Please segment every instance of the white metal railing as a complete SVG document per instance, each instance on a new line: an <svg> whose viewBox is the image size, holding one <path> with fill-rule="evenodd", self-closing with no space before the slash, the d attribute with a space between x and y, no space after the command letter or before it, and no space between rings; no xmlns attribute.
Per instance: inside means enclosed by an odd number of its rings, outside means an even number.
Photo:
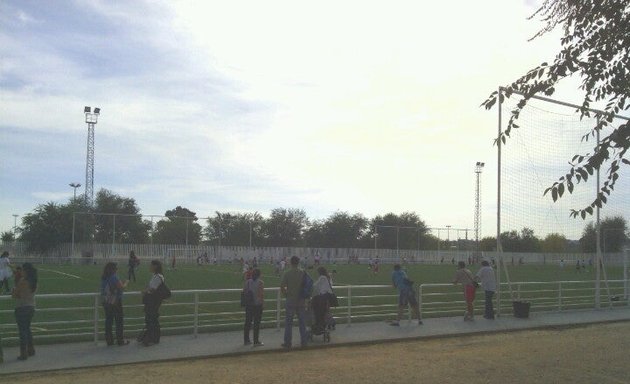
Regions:
<svg viewBox="0 0 630 384"><path fill-rule="evenodd" d="M244 316L240 303L240 289L172 290L173 296L162 305L160 320L164 334L176 334L189 333L195 336L203 332L241 329ZM103 313L100 302L100 295L96 293L78 293L74 294L38 294L35 320L32 325L35 337L40 341L55 342L87 340L98 341L103 333ZM337 322L349 325L353 322L384 320L393 318L397 311L397 293L390 285L349 285L334 287L339 298L340 306L332 310ZM531 302L532 311L561 311L569 309L585 309L594 307L594 283L590 281L554 281L550 282L513 282L514 298ZM463 314L465 306L461 287L450 284L420 284L418 288L418 299L422 317L445 317ZM273 327L280 329L283 325L284 306L279 287L265 288L266 297L262 323L264 327ZM140 292L129 292L124 295L125 329L127 336L140 331L144 324ZM17 334L10 297L0 295L0 333L4 342L16 342ZM603 296L603 306L614 307L630 305L627 284L622 280L607 281L612 299L607 301L607 296ZM498 314L510 312L512 299L505 294L508 285L504 283L500 286L504 293L503 298L494 306ZM483 312L483 299L480 293L477 303L477 312Z"/></svg>

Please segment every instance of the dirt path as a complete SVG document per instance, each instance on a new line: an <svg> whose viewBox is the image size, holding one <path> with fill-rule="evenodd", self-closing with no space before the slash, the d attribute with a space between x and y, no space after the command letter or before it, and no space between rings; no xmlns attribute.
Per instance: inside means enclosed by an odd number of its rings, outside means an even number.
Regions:
<svg viewBox="0 0 630 384"><path fill-rule="evenodd" d="M107 368L86 369L53 373L2 377L2 382L38 384L63 383L122 383L126 384L147 383L246 383L250 384L275 383L325 384L340 383L584 383L630 383L630 323L611 324L559 330L531 331L513 333L385 344L366 346L319 349L286 353L273 353L236 357L207 359L182 362L131 365Z"/></svg>

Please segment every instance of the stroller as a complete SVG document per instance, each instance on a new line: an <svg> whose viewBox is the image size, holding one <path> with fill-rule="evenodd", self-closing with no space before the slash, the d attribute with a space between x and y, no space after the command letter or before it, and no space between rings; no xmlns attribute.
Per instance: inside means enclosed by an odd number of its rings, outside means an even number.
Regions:
<svg viewBox="0 0 630 384"><path fill-rule="evenodd" d="M325 295L319 295L313 297L307 309L307 318L310 323L309 340L313 342L314 336L322 336L324 342L330 342L330 328L334 321L330 313L330 308L328 300Z"/></svg>

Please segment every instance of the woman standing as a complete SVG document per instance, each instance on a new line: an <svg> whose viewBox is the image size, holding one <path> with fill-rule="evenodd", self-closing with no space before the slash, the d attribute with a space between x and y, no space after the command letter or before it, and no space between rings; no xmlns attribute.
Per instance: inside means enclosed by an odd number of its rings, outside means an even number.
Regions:
<svg viewBox="0 0 630 384"><path fill-rule="evenodd" d="M5 250L0 256L0 291L4 286L5 290L5 293L8 294L11 292L9 281L13 274L11 269L9 257L9 253Z"/></svg>
<svg viewBox="0 0 630 384"><path fill-rule="evenodd" d="M331 280L325 267L322 266L317 269L319 275L318 279L314 282L312 294L313 295L311 304L313 309L315 326L319 328L322 332L326 325L326 314L330 311L329 294L333 293Z"/></svg>
<svg viewBox="0 0 630 384"><path fill-rule="evenodd" d="M101 280L101 287L102 303L105 314L105 339L108 346L114 345L113 331L113 324L115 321L116 329L116 343L120 346L124 346L129 344L129 340L124 340L123 333L123 309L122 302L123 290L127 287L128 281L123 282L117 276L117 265L112 262L108 262L104 268Z"/></svg>
<svg viewBox="0 0 630 384"><path fill-rule="evenodd" d="M245 311L244 336L244 345L251 345L250 337L249 336L253 321L253 337L254 341L253 346L255 347L264 345L259 338L260 325L263 311L264 299L264 282L260 280L261 272L258 268L254 268L251 274L251 278L247 279L244 286L244 290L247 296L249 294L250 299L246 300Z"/></svg>
<svg viewBox="0 0 630 384"><path fill-rule="evenodd" d="M464 296L466 304L466 312L464 317L464 321L470 321L474 320L474 301L476 290L477 284L470 270L466 269L466 264L462 261L458 261L458 268L456 272L453 280L453 284L461 284L464 289Z"/></svg>
<svg viewBox="0 0 630 384"><path fill-rule="evenodd" d="M158 260L152 260L150 264L150 270L153 274L149 282L147 289L144 291L143 300L145 315L145 325L146 331L142 340L143 346L150 346L159 343L161 334L159 320L159 308L163 300L159 296L157 291L160 285L164 284L163 269L162 263Z"/></svg>
<svg viewBox="0 0 630 384"><path fill-rule="evenodd" d="M31 263L24 263L22 267L22 271L14 289L12 296L16 301L15 315L19 333L20 345L20 354L17 360L25 360L30 356L34 356L35 354L31 329L31 324L35 310L35 294L37 287L37 272Z"/></svg>
<svg viewBox="0 0 630 384"><path fill-rule="evenodd" d="M134 280L133 281L135 284L136 280L135 271L139 263L139 261L135 254L136 253L132 250L129 255L128 266L128 281Z"/></svg>

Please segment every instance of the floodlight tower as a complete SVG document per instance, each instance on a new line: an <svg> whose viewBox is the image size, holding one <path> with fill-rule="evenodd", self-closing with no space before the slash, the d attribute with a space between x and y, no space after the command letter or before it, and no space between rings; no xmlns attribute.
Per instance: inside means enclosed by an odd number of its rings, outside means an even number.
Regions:
<svg viewBox="0 0 630 384"><path fill-rule="evenodd" d="M476 184L475 205L474 226L475 234L476 250L479 251L479 240L481 229L481 214L480 210L481 202L481 174L485 163L481 162L476 162L475 170L476 178Z"/></svg>
<svg viewBox="0 0 630 384"><path fill-rule="evenodd" d="M85 120L88 125L87 147L86 164L85 194L86 203L90 208L93 204L94 165L94 132L98 117L100 113L100 108L94 108L93 113L90 106L85 106L84 110Z"/></svg>

